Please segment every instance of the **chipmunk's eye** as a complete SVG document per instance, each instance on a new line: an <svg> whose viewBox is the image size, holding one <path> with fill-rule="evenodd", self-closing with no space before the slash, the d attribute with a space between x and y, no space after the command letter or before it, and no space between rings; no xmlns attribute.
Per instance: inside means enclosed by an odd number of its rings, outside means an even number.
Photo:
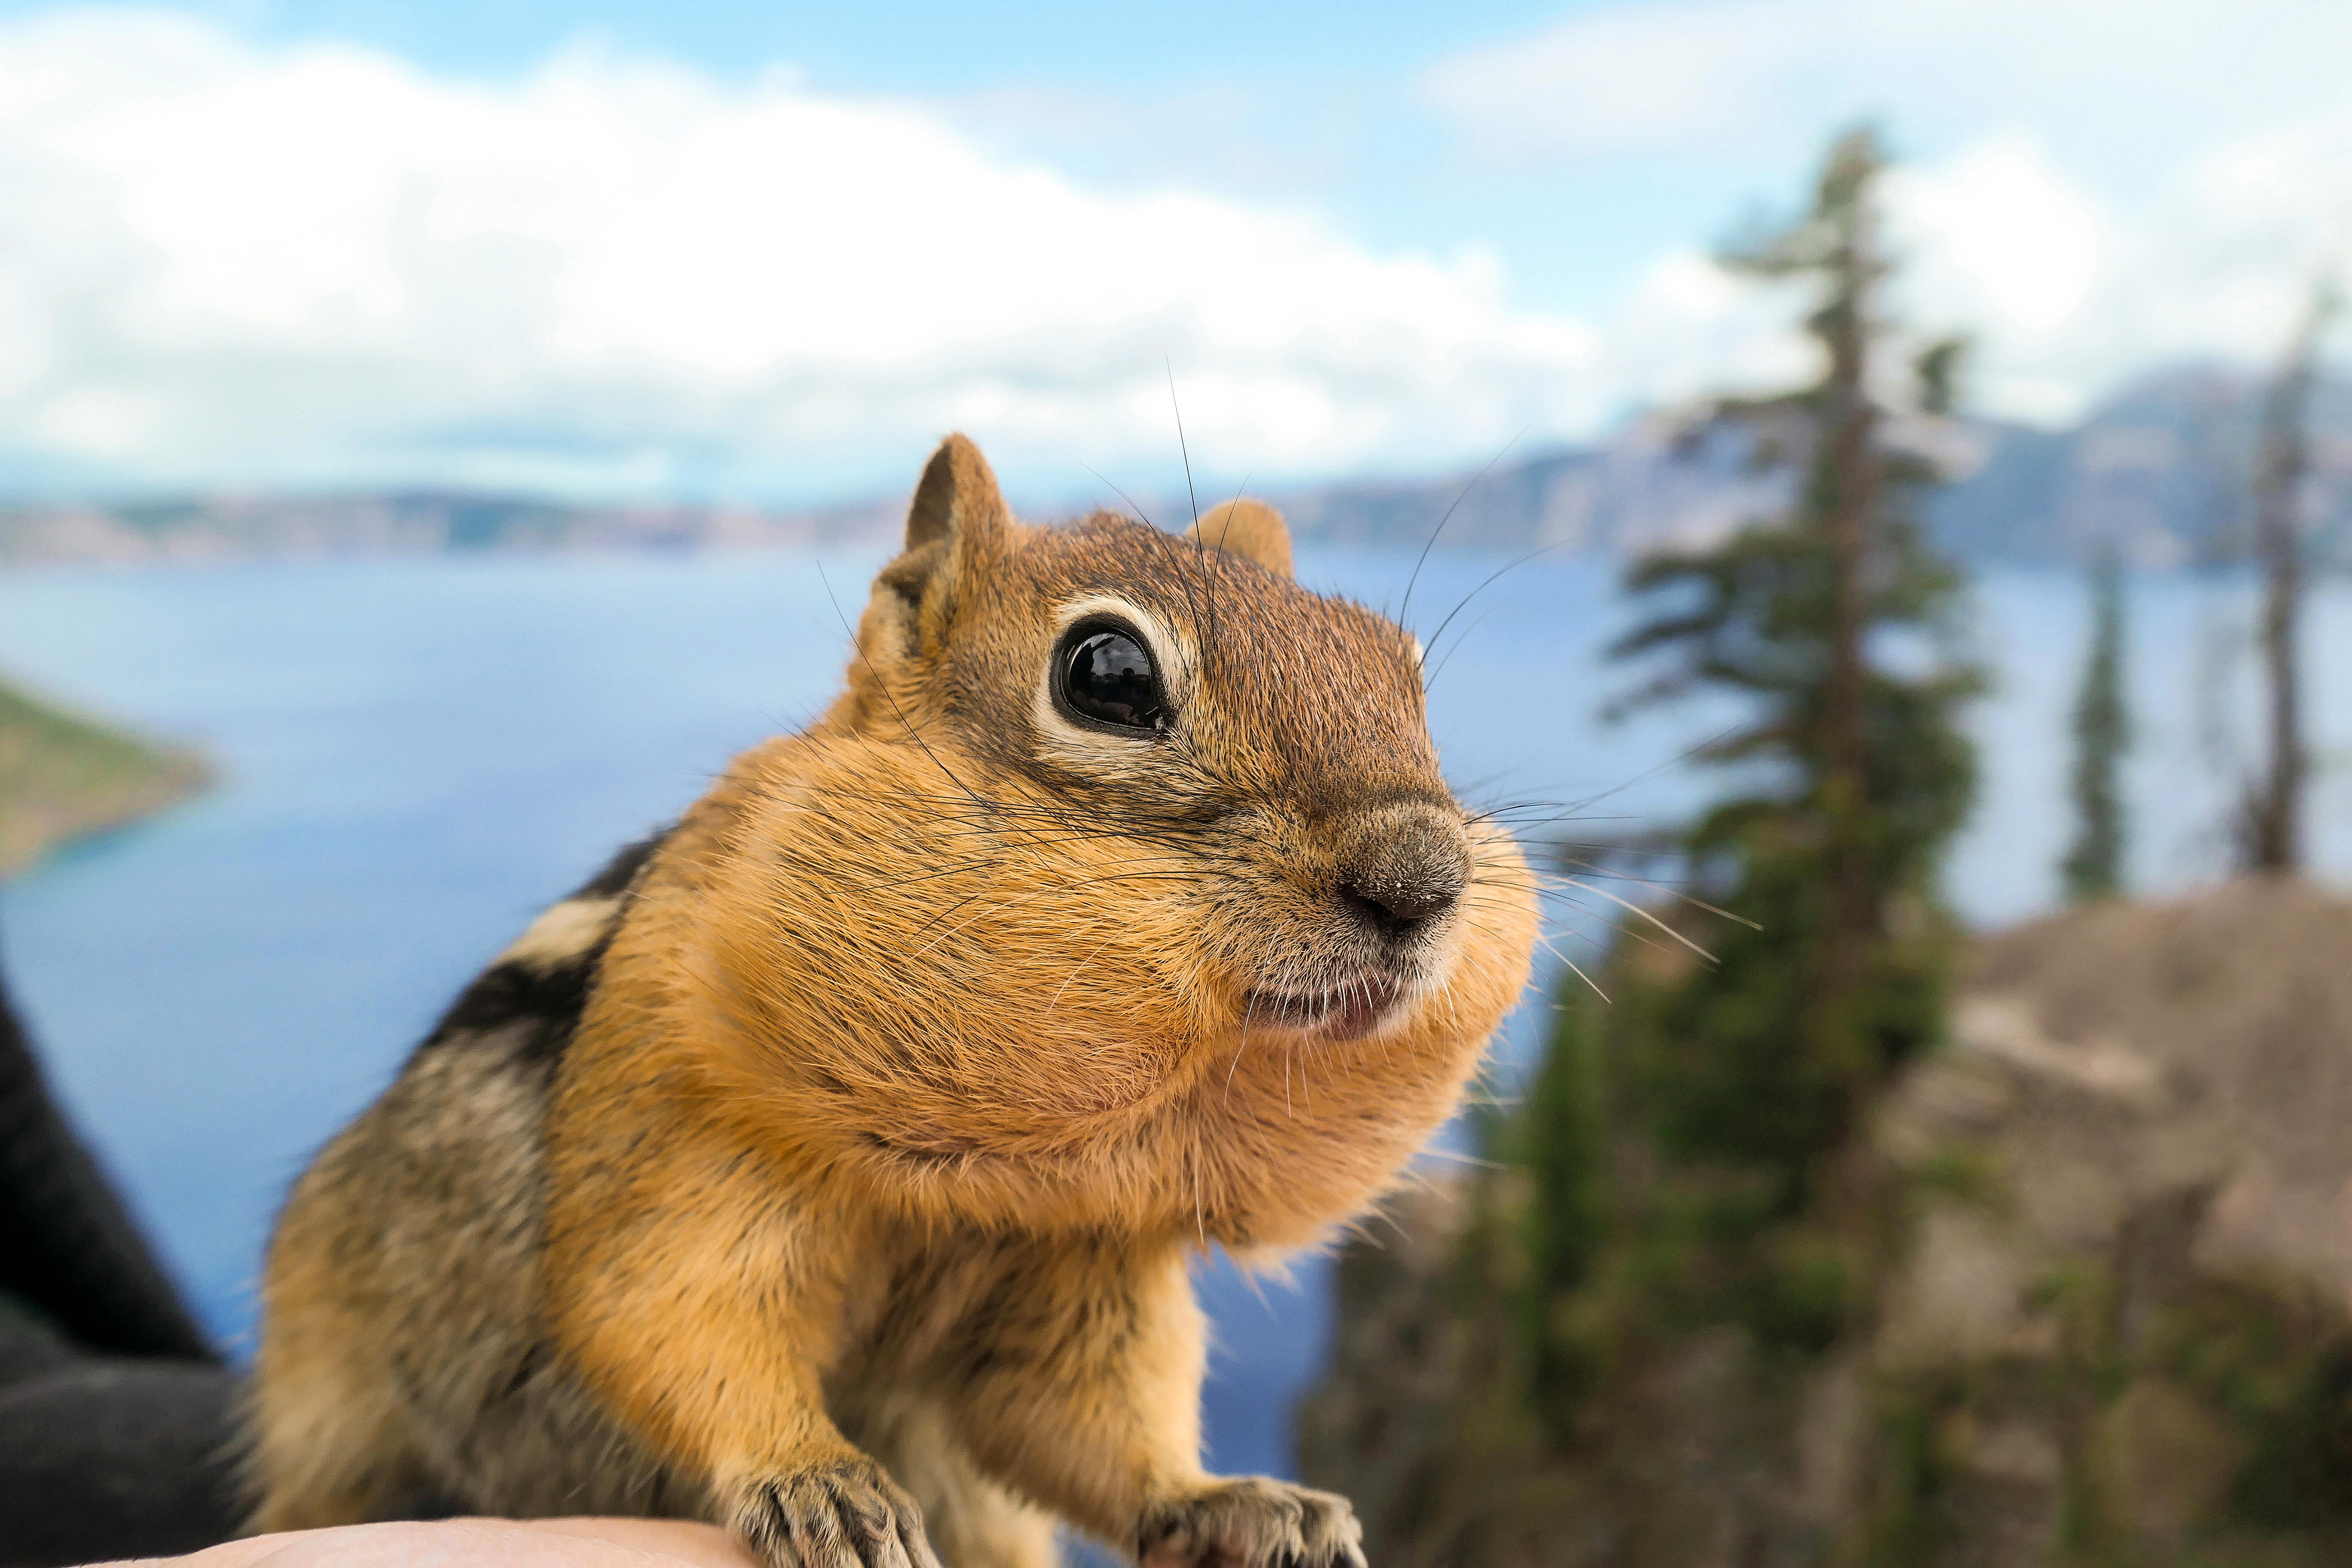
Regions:
<svg viewBox="0 0 2352 1568"><path fill-rule="evenodd" d="M1071 712L1103 724L1154 731L1164 729L1168 721L1156 668L1141 639L1122 627L1100 625L1080 628L1066 643L1059 671L1059 692Z"/></svg>

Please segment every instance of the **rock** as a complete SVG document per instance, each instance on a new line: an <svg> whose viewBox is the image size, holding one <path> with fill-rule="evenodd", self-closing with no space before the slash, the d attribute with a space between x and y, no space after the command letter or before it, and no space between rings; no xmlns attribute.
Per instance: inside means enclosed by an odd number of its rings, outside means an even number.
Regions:
<svg viewBox="0 0 2352 1568"><path fill-rule="evenodd" d="M2170 1381L2149 1374L2134 1380L2103 1417L2099 1433L2099 1474L2105 1500L2120 1525L2149 1544L2168 1547L2213 1516L2242 1457L2244 1445L2221 1418Z"/></svg>

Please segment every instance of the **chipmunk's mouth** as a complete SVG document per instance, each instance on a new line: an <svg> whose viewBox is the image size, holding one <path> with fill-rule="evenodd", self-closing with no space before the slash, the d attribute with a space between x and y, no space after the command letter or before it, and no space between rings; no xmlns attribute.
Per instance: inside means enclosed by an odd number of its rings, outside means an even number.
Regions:
<svg viewBox="0 0 2352 1568"><path fill-rule="evenodd" d="M1253 1025L1307 1030L1334 1041L1355 1040L1370 1034L1389 1016L1404 991L1403 984L1394 975L1372 973L1309 992L1255 988L1244 997L1244 1018L1245 1027Z"/></svg>

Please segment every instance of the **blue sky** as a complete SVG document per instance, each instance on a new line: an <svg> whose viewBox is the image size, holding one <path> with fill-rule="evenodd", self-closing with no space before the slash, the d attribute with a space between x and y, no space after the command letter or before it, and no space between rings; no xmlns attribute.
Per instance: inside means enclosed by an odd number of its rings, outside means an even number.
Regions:
<svg viewBox="0 0 2352 1568"><path fill-rule="evenodd" d="M1490 0L1445 5L863 6L327 3L121 8L0 4L0 330L17 351L0 371L0 489L111 490L460 483L595 497L815 500L888 489L940 428L970 426L1033 493L1071 494L1092 466L1156 486L1171 374L1213 470L1291 479L1473 463L1520 429L1533 441L1591 438L1639 407L1795 367L1787 300L1759 300L1710 268L1706 247L1747 213L1792 203L1825 136L1859 117L1876 119L1908 162L1891 197L1910 269L1901 301L1924 328L1978 334L1977 405L2000 416L2063 422L2125 375L2173 358L2267 355L2310 272L2352 222L2352 8L2334 0Z"/></svg>
<svg viewBox="0 0 2352 1568"><path fill-rule="evenodd" d="M492 78L518 75L583 35L597 35L625 49L662 56L720 75L749 75L780 59L793 62L828 88L947 94L1014 80L1076 81L1124 89L1149 89L1218 78L1282 80L1325 75L1405 76L1434 56L1466 44L1507 41L1576 8L1532 0L1456 0L1445 5L1309 0L1278 5L1215 0L1179 6L1106 6L1095 4L829 5L685 3L583 5L553 0L475 0L470 4L228 2L177 7L257 39L284 43L338 38L384 48L430 68ZM54 7L16 3L5 8L16 16Z"/></svg>

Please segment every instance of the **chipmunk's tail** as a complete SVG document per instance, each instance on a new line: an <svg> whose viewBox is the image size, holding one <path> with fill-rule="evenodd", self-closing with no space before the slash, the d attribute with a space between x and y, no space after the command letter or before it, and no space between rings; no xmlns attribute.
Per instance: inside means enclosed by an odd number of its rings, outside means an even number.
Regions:
<svg viewBox="0 0 2352 1568"><path fill-rule="evenodd" d="M26 1033L0 980L0 1562L33 1568L192 1551L233 1534L241 1509L228 1453L236 1380L209 1344L97 1163L56 1106Z"/></svg>

